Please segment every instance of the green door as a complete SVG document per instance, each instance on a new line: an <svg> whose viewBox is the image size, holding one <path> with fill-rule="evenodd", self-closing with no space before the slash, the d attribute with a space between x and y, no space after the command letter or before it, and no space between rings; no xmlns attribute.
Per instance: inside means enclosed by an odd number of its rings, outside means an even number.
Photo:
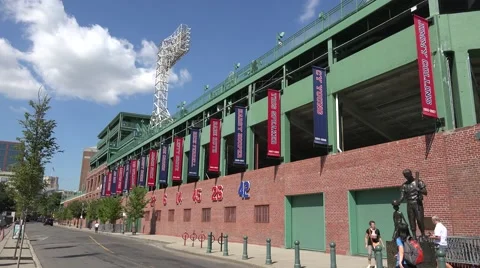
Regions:
<svg viewBox="0 0 480 268"><path fill-rule="evenodd" d="M384 242L392 240L393 230L394 232L393 215L394 210L391 204L392 200L399 198L400 194L399 188L387 188L383 189L376 189L353 192L354 203L351 209L355 210L351 215L354 219L349 220L351 223L350 228L355 228L352 233L356 236L352 240L352 254L365 255L367 254L367 250L365 247L365 237L366 231L369 227L369 221L373 220L376 224L376 227L380 230L382 239ZM406 205L403 203L400 207L400 211L404 214L405 219L409 221L406 212Z"/></svg>
<svg viewBox="0 0 480 268"><path fill-rule="evenodd" d="M321 251L325 251L325 224L324 217L323 194L316 194L314 195L310 195L292 196L292 247L296 240L300 241L300 248L303 249Z"/></svg>

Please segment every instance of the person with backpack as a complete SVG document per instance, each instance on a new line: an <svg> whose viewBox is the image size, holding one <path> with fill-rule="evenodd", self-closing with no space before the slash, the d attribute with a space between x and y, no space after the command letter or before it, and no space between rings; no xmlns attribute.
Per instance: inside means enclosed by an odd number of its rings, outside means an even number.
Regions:
<svg viewBox="0 0 480 268"><path fill-rule="evenodd" d="M401 223L398 227L398 234L395 240L398 250L398 252L396 256L397 260L396 264L396 268L416 268L418 264L423 263L423 251L417 241L412 238L407 224Z"/></svg>

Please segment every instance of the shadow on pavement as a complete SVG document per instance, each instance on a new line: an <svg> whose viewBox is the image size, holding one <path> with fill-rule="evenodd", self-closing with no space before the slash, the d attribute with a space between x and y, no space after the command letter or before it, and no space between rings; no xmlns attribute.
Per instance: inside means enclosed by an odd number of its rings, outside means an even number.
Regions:
<svg viewBox="0 0 480 268"><path fill-rule="evenodd" d="M68 255L57 257L55 258L76 258L90 256L99 255L99 253L85 253L87 254L82 254Z"/></svg>
<svg viewBox="0 0 480 268"><path fill-rule="evenodd" d="M63 246L47 247L42 248L46 250L55 249L59 249L72 248L77 246L73 245L69 245L67 246Z"/></svg>

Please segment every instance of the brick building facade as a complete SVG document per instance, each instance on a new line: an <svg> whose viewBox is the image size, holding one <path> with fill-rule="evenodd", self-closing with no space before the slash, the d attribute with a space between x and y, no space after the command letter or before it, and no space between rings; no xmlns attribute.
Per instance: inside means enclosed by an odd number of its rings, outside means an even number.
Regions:
<svg viewBox="0 0 480 268"><path fill-rule="evenodd" d="M87 191L88 186L86 183L88 174L90 170L90 160L91 158L97 151L96 147L90 147L92 148L88 148L84 149L82 156L81 170L80 177L79 187L79 191Z"/></svg>

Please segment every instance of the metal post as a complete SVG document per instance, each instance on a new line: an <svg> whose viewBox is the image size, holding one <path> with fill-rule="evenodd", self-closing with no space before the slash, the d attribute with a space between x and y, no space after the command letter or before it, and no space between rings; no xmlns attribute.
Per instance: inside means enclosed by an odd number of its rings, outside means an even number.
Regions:
<svg viewBox="0 0 480 268"><path fill-rule="evenodd" d="M382 251L382 247L383 246L379 245L374 248L375 253L376 267L377 268L383 268L383 262Z"/></svg>
<svg viewBox="0 0 480 268"><path fill-rule="evenodd" d="M437 260L438 268L446 268L446 262L445 258L446 254L442 249L440 249L436 252L437 258Z"/></svg>
<svg viewBox="0 0 480 268"><path fill-rule="evenodd" d="M223 256L228 256L228 236L226 233L224 236L224 247Z"/></svg>
<svg viewBox="0 0 480 268"><path fill-rule="evenodd" d="M212 253L212 237L213 235L211 231L208 235L207 248L207 253Z"/></svg>
<svg viewBox="0 0 480 268"><path fill-rule="evenodd" d="M337 268L336 261L336 246L335 242L331 242L330 245L330 260L331 264L330 267L333 268Z"/></svg>
<svg viewBox="0 0 480 268"><path fill-rule="evenodd" d="M248 260L247 245L248 238L249 237L245 236L243 238L243 249L242 260Z"/></svg>
<svg viewBox="0 0 480 268"><path fill-rule="evenodd" d="M301 268L300 259L300 250L299 245L301 243L297 240L294 242L295 248L294 247L295 253L295 257L294 268Z"/></svg>
<svg viewBox="0 0 480 268"><path fill-rule="evenodd" d="M266 265L270 265L272 264L271 253L271 239L269 238L267 239L266 240Z"/></svg>

